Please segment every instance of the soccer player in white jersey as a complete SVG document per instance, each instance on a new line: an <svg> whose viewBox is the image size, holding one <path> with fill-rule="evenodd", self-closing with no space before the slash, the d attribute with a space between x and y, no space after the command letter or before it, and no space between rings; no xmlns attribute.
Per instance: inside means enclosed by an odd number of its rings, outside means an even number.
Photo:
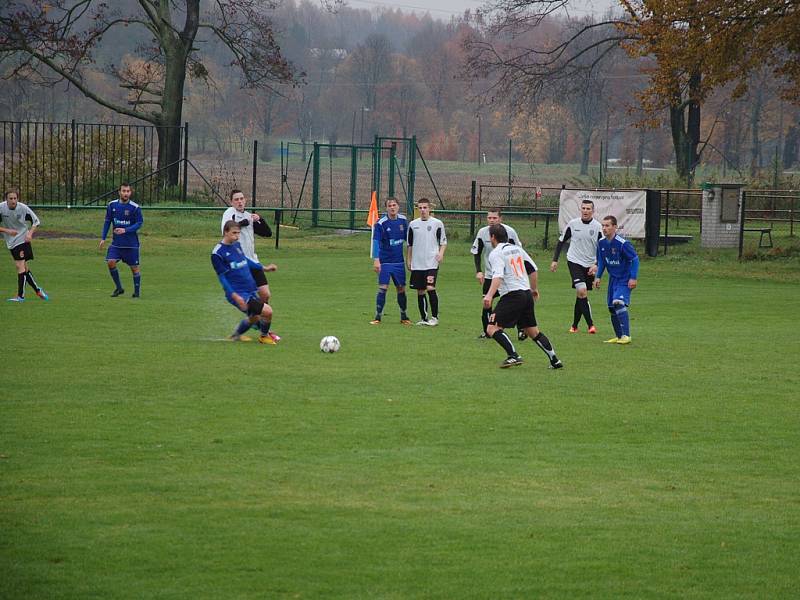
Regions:
<svg viewBox="0 0 800 600"><path fill-rule="evenodd" d="M501 224L508 234L508 242L522 247L522 244L515 230L511 227L502 223L502 216L501 209L488 209L487 214L488 225L479 230L471 248L471 252L474 257L476 273L476 278L482 287L482 294L487 294L492 278L488 257L492 250L489 233L490 225ZM487 333L488 320L491 313L491 306L483 309L481 317L483 331L479 337L484 338L490 337ZM520 329L519 338L524 339L524 334Z"/></svg>
<svg viewBox="0 0 800 600"><path fill-rule="evenodd" d="M534 301L539 298L537 269L534 261L520 246L508 243L508 234L501 224L496 224L489 227L491 242L493 249L489 257L492 275L490 287L483 299L483 307L491 307L495 292L499 292L500 299L490 317L487 332L507 353L507 357L500 365L501 369L516 366L523 362L504 329L515 326L522 327L524 331L547 356L550 363L550 368L559 369L563 367L563 363L559 360L549 340L538 328L534 308Z"/></svg>
<svg viewBox="0 0 800 600"><path fill-rule="evenodd" d="M420 216L409 224L407 239L407 258L408 268L411 273L410 282L410 287L416 290L419 310L422 319L416 325L423 325L434 326L438 325L439 301L436 286L439 265L443 260L447 242L444 224L430 214L431 207L430 202L427 198L421 198L417 203Z"/></svg>
<svg viewBox="0 0 800 600"><path fill-rule="evenodd" d="M44 300L50 299L45 291L38 286L28 266L28 262L34 258L31 241L40 221L35 213L26 205L19 201L18 191L10 190L5 193L5 201L0 204L0 230L10 251L16 267L18 282L17 295L7 300L11 302L25 302L24 290L26 282L32 287L37 296Z"/></svg>
<svg viewBox="0 0 800 600"><path fill-rule="evenodd" d="M266 221L257 213L252 213L245 210L246 202L245 196L241 190L233 189L230 193L230 200L231 206L222 214L221 229L224 235L224 228L226 223L231 220L237 223L240 228L239 243L247 258L254 262L259 262L255 249L255 234L264 237L269 237L273 234ZM264 270L252 269L251 273L257 285L258 298L264 303L269 304L271 292ZM276 341L282 339L274 332L270 331L270 336Z"/></svg>
<svg viewBox="0 0 800 600"><path fill-rule="evenodd" d="M588 297L588 291L592 289L597 268L596 258L598 242L603 236L601 223L594 218L594 203L590 200L582 200L580 207L580 217L570 220L559 239L550 268L553 273L557 269L559 256L564 245L569 241L569 248L567 252L568 266L572 282L572 286L576 291L576 297L573 314L573 321L568 333L577 333L581 317L585 318L588 328L588 333L595 334L597 330L593 322L590 303Z"/></svg>

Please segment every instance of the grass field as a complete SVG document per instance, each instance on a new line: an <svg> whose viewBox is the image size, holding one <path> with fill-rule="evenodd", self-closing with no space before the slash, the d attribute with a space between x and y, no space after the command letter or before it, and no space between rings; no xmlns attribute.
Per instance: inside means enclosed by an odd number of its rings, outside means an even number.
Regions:
<svg viewBox="0 0 800 600"><path fill-rule="evenodd" d="M0 414L0 598L795 598L800 587L800 410L796 313L800 265L796 259L737 262L728 254L679 254L644 260L631 311L633 343L625 348L601 344L611 331L601 295L591 297L601 335L567 335L574 297L565 270L548 273L549 255L533 252L542 270L537 317L567 367L555 372L531 341L520 349L527 363L510 371L496 368L504 354L494 342L478 341L480 298L465 238L452 242L440 273L441 326L402 328L391 291L384 325L370 327L375 288L364 234L307 236L287 229L278 252L262 243L260 254L280 267L271 277L279 347L225 342L239 316L224 300L208 259L219 217L145 215L142 299L109 298L112 285L96 243L101 214L44 213L44 228L88 237L38 239L33 271L52 299L0 304L4 352ZM0 293L13 296L15 277L9 257L0 262ZM343 349L333 356L319 353L318 341L326 333L339 336Z"/></svg>

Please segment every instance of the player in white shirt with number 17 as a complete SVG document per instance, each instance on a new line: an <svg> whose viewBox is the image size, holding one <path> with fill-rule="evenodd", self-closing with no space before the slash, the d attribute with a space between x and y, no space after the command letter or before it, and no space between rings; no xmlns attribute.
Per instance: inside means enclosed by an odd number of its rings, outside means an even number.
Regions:
<svg viewBox="0 0 800 600"><path fill-rule="evenodd" d="M492 275L491 284L483 299L483 306L489 308L496 291L500 293L500 299L489 318L487 333L507 352L507 357L500 365L501 369L522 364L522 359L516 350L513 343L504 330L515 325L522 328L528 336L548 357L551 369L559 369L563 367L547 337L539 331L534 310L534 301L539 298L537 269L534 261L521 247L508 243L508 235L502 224L496 224L489 227L490 239L493 249L489 257Z"/></svg>

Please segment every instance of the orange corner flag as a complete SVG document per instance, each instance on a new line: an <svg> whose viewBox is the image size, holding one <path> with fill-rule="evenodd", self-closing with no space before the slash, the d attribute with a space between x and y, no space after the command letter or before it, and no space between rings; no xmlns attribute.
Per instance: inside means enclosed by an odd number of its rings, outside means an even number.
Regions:
<svg viewBox="0 0 800 600"><path fill-rule="evenodd" d="M375 190L372 193L370 206L366 222L370 227L374 227L375 223L379 220L379 215L377 205L377 194Z"/></svg>

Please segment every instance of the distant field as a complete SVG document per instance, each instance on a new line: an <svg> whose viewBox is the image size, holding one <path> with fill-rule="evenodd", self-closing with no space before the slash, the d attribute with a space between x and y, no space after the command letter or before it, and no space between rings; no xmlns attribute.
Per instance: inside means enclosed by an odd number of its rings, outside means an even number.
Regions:
<svg viewBox="0 0 800 600"><path fill-rule="evenodd" d="M35 243L34 271L53 299L0 304L5 354L0 412L0 598L25 598L795 598L800 581L795 564L800 545L800 429L796 293L800 270L797 259L736 262L730 254L678 248L667 257L644 259L631 310L633 343L625 348L601 344L611 331L601 294L591 296L601 335L568 335L573 298L566 271L548 272L550 252L532 251L542 271L537 317L567 367L553 372L531 341L520 346L527 363L510 371L496 368L504 354L493 341L478 341L480 298L465 235L454 236L440 274L441 324L438 328L401 327L391 291L384 325L370 326L375 290L365 233L347 235L328 230L285 229L280 250L260 244L260 256L280 266L271 277L279 347L225 342L239 316L225 301L208 259L220 218L214 213L145 213L142 299L108 297L112 286L97 245L101 212L43 212L44 229L83 237L44 237ZM14 295L13 263L0 259L0 294ZM319 353L318 340L329 333L342 339L342 350L333 356Z"/></svg>

